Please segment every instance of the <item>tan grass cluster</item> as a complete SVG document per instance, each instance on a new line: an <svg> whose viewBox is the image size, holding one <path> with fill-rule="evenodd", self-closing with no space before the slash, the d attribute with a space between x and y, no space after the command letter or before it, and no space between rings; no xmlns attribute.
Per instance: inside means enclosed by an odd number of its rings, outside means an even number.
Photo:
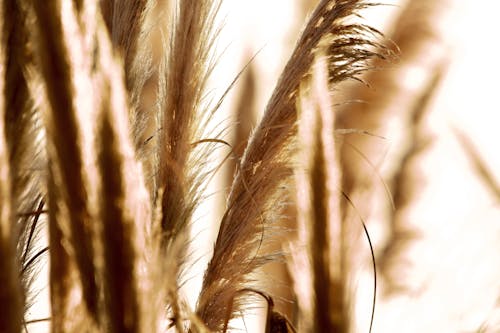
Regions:
<svg viewBox="0 0 500 333"><path fill-rule="evenodd" d="M352 268L350 238L345 206L355 182L343 145L337 140L340 126L355 128L358 115L344 107L339 117L335 112L346 101L335 95L347 80L363 81L362 73L392 56L379 31L356 20L362 10L374 4L360 0L320 0L313 10L259 122L253 132L241 125L236 142L246 149L235 148L234 176L210 262L206 269L196 308L191 310L179 290L183 280L193 214L205 195L206 184L216 170L207 167L218 145L225 143L218 132L206 131L224 96L212 103L207 100L207 82L215 66L214 45L219 29L214 24L221 0L174 0L157 3L151 0L4 0L0 9L0 283L0 332L29 332L28 311L31 305L37 264L44 254L50 261L51 332L206 332L227 332L231 320L252 305L243 294L259 294L269 303L265 332L307 332L349 332L351 324L349 280ZM291 319L274 310L272 294L258 290L255 273L268 261L287 260L295 287L297 314ZM276 226L286 204L297 202L297 240L290 241ZM159 62L153 61L152 29L162 36ZM243 106L253 100L252 88L256 81L250 66ZM269 243L279 241L292 250L290 255L267 251ZM45 221L49 237L49 247L40 248L36 239ZM145 103L146 85L154 85L155 103ZM156 25L150 20L155 10L163 10L164 23ZM247 110L239 116L243 123L252 117Z"/></svg>

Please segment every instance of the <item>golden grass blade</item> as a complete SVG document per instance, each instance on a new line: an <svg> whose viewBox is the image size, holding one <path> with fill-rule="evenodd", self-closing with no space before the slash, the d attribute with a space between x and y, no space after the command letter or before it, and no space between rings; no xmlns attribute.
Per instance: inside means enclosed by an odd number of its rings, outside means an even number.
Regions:
<svg viewBox="0 0 500 333"><path fill-rule="evenodd" d="M340 169L336 154L336 146L333 136L333 113L328 85L328 78L325 58L319 58L314 67L314 72L309 86L303 85L301 89L299 126L300 148L299 160L304 164L297 169L297 191L299 242L306 245L309 268L302 273L298 267L293 273L294 285L300 288L311 288L308 292L297 292L302 330L306 332L348 332L349 320L345 302L347 279L345 257L343 223L340 212ZM299 286L304 283L301 278L306 272L310 272L311 286ZM311 304L312 309L303 309ZM302 295L312 299L301 299Z"/></svg>
<svg viewBox="0 0 500 333"><path fill-rule="evenodd" d="M128 110L124 79L120 72L121 64L114 59L109 41L102 28L97 31L97 44L100 51L94 79L94 89L101 92L100 111L97 120L97 171L100 185L98 196L101 200L98 209L101 228L103 263L102 269L104 302L103 311L108 332L138 332L150 330L151 318L145 318L146 313L151 313L152 318L157 311L143 311L146 299L139 297L147 291L140 286L139 267L142 261L137 250L145 245L142 231L151 220L150 201L142 177L140 165L136 160L129 129Z"/></svg>
<svg viewBox="0 0 500 333"><path fill-rule="evenodd" d="M364 69L363 64L376 53L370 49L381 46L376 41L374 30L364 25L348 24L344 21L370 4L362 1L324 1L320 2L311 17L293 53L280 78L276 88L269 102L264 116L250 140L243 157L239 171L233 183L227 210L222 220L213 256L206 271L197 311L210 329L221 330L223 321L219 313L226 311L226 307L236 290L240 289L248 282L249 274L266 261L265 257L258 253L259 246L266 239L262 229L279 213L280 185L286 185L292 173L290 167L290 148L289 144L296 133L295 123L297 119L295 104L300 83L309 72L314 57L314 53L322 39L328 36L329 53L330 82L335 83L354 77ZM240 310L235 305L234 314ZM273 212L268 211L272 206Z"/></svg>
<svg viewBox="0 0 500 333"><path fill-rule="evenodd" d="M75 261L83 294L84 302L89 313L97 323L98 319L98 288L94 263L95 251L92 245L93 226L88 201L89 186L84 163L84 150L90 147L89 137L84 138L82 124L86 123L82 117L88 116L89 108L81 96L92 96L87 84L76 83L78 74L77 69L82 70L78 62L78 49L83 47L83 38L78 31L78 21L69 2L53 1L46 3L32 1L38 30L36 42L36 50L49 104L45 116L48 146L48 155L52 180L49 184L54 189L49 189L50 223L53 224L51 228L57 241L62 234L62 240L71 243L71 260ZM60 279L53 272L52 277ZM58 210L54 209L57 204Z"/></svg>
<svg viewBox="0 0 500 333"><path fill-rule="evenodd" d="M5 116L6 98L5 94L6 90L6 58L5 51L8 50L5 24L7 20L5 18L6 14L4 4L0 9L0 20L1 24L0 29L0 259L0 300L0 332L20 332L23 318L23 301L20 283L17 277L19 271L15 249L16 235L17 231L15 227L11 197L12 186L10 182L9 157L9 151L6 142Z"/></svg>
<svg viewBox="0 0 500 333"><path fill-rule="evenodd" d="M203 114L202 102L208 77L211 71L210 56L214 35L214 19L220 5L220 1L214 0L200 2L192 0L179 0L173 18L172 35L160 74L160 91L159 96L160 112L159 164L157 185L162 197L161 205L162 209L161 227L165 244L171 242L178 234L184 230L189 222L194 209L200 197L199 192L203 179L200 162L205 163L194 152L192 143L198 141L204 129L201 120L210 115Z"/></svg>
<svg viewBox="0 0 500 333"><path fill-rule="evenodd" d="M122 153L119 149L121 145L111 119L111 113L109 109L103 111L102 118L99 122L101 127L98 133L100 140L98 155L98 164L101 186L100 219L102 223L104 260L104 274L105 316L109 324L108 328L109 332L139 332L140 324L140 312L137 292L136 261L137 254L134 245L134 219L130 216L129 207L125 206L127 193L123 173L125 168ZM104 99L103 107L110 107L109 99Z"/></svg>

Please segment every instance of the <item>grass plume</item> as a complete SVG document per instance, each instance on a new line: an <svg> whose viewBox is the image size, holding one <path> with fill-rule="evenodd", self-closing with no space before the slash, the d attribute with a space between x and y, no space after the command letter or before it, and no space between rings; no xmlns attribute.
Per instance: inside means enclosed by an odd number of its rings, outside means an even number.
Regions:
<svg viewBox="0 0 500 333"><path fill-rule="evenodd" d="M374 30L365 25L345 23L347 19L370 4L360 1L320 1L305 28L290 59L284 69L265 111L264 115L249 141L231 189L227 205L228 207L222 219L213 255L205 274L202 291L199 300L197 312L212 330L221 330L223 322L219 308L224 313L228 303L237 291L249 283L249 274L269 259L259 253L259 249L266 236L263 231L279 213L275 208L279 206L280 190L290 179L292 173L288 155L291 151L291 143L296 134L296 124L297 118L296 101L300 84L308 74L314 58L314 53L323 39L329 46L328 55L329 80L331 84L337 84L347 79L353 78L364 70L363 64L370 58L378 54L370 48L380 46L374 38ZM239 311L238 306L233 306L234 314Z"/></svg>
<svg viewBox="0 0 500 333"><path fill-rule="evenodd" d="M196 158L193 143L201 139L203 131L201 119L207 116L210 111L202 107L204 91L212 66L210 62L210 53L214 40L213 21L219 7L218 1L204 1L200 3L190 0L176 2L172 19L171 37L165 54L164 65L160 73L160 101L159 120L160 124L158 146L159 162L157 186L158 190L161 194L161 228L166 245L186 228L199 198L197 194L203 181L195 167Z"/></svg>
<svg viewBox="0 0 500 333"><path fill-rule="evenodd" d="M237 156L225 213L218 220L220 226L195 309L190 309L181 290L191 262L188 245L197 239L189 234L196 210L207 196L207 185L219 167L211 167L218 144L228 145L213 121L227 92L219 99L210 99L209 80L215 65L214 51L219 30L216 21L222 0L175 0L156 3L151 0L55 0L47 2L5 0L1 6L0 133L0 283L8 288L0 289L0 332L20 332L39 319L26 320L38 261L48 254L52 332L227 332L229 322L252 307L252 294L260 295L267 303L266 331L292 331L297 319L300 332L349 332L356 327L351 303L356 295L349 283L357 277L351 270L359 243L351 241L353 227L345 217L341 206L360 188L360 174L352 170L346 153L350 140L342 147L336 134L372 131L371 122L384 122L390 109L367 114L343 102L361 98L384 106L392 104L379 95L365 95L345 82L367 81L384 91L382 80L397 86L397 70L386 77L383 71L363 76L365 70L380 66L395 51L386 49L382 34L359 20L363 10L375 4L360 0L318 0L274 89L262 117L252 132L254 100L259 78L250 64L239 106L237 136L231 154ZM259 271L267 262L281 263L292 260L297 318L285 318L274 306L277 297L259 287L271 280L260 281ZM393 37L410 58L403 58L402 66L412 66L429 44L428 35L405 35L398 22ZM298 202L297 219L300 240L291 246L291 259L273 245L287 242L281 221L291 201ZM37 237L47 220L49 247L41 245ZM419 126L422 114L415 111L409 122ZM424 108L428 97L425 93L414 108ZM153 85L157 93L145 92ZM152 42L160 34L160 43Z"/></svg>

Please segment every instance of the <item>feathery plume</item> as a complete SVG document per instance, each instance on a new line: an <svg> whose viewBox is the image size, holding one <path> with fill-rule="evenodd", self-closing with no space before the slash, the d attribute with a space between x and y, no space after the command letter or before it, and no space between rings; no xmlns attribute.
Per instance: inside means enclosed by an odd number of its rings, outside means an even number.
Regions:
<svg viewBox="0 0 500 333"><path fill-rule="evenodd" d="M185 230L200 197L199 192L205 173L200 170L200 163L207 163L199 159L205 154L196 155L194 143L200 140L204 129L201 119L211 115L202 105L208 77L212 69L212 65L207 65L210 61L210 54L214 41L214 19L220 5L219 1L204 1L185 0L178 1L174 13L171 37L160 74L159 111L160 132L158 146L159 161L157 187L161 194L161 226L165 246ZM158 199L158 193L154 194Z"/></svg>
<svg viewBox="0 0 500 333"><path fill-rule="evenodd" d="M252 136L243 156L239 171L234 180L228 202L228 207L223 217L214 250L214 254L206 271L201 294L199 298L197 312L211 330L221 330L224 321L220 314L227 310L227 305L237 290L242 288L249 282L249 274L269 259L258 253L259 245L266 239L262 229L279 213L280 187L284 186L292 174L290 166L290 144L296 133L297 114L295 105L300 83L308 73L314 58L314 53L322 39L328 36L329 74L330 83L334 84L355 77L364 70L366 61L377 54L372 48L378 48L382 45L376 41L376 31L365 25L345 22L360 10L371 5L365 2L352 0L336 1L324 1L319 3L311 17L293 53L282 74L266 109L263 118ZM232 313L238 313L239 309L236 305Z"/></svg>
<svg viewBox="0 0 500 333"><path fill-rule="evenodd" d="M222 2L218 0L203 1L184 0L174 2L171 20L171 25L168 29L170 40L164 46L166 51L160 65L157 120L158 124L157 154L158 158L156 189L152 199L160 208L160 214L157 218L160 226L153 227L160 232L161 260L174 259L162 263L167 276L165 288L172 312L173 322L178 331L182 331L181 298L177 295L188 245L187 238L188 227L195 209L201 198L203 186L208 176L205 166L208 161L209 151L214 147L213 143L203 141L205 126L203 119L208 120L212 113L204 103L206 83L213 67L211 60L211 53L217 33L214 27L214 20Z"/></svg>

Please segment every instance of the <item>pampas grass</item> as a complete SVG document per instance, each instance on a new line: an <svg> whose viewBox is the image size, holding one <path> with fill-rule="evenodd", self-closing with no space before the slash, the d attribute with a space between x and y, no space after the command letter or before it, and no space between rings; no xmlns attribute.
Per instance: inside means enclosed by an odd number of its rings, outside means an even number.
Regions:
<svg viewBox="0 0 500 333"><path fill-rule="evenodd" d="M234 83L218 98L209 98L209 80L216 64L215 49L219 28L215 21L223 1L217 0L172 0L157 4L151 0L84 0L22 1L4 0L0 11L0 259L0 332L29 332L28 315L41 258L46 256L50 263L49 282L52 332L228 332L234 319L252 308L252 295L263 298L268 307L263 319L266 332L310 332L347 332L355 330L353 311L356 245L346 206L354 205L351 196L360 187L358 165L350 162L347 133L367 133L359 110L344 102L360 98L372 101L349 83L380 85L385 72L381 68L398 48L389 49L381 32L360 21L361 12L375 5L363 0L318 0L253 132L255 88L259 81L252 63L246 69L243 91L238 106L236 142L229 155L233 158L228 199L195 307L189 307L182 289L190 262L189 245L197 240L190 233L196 211L206 196L207 185L221 165L210 166L219 145L228 145L213 118ZM259 272L266 263L282 261L288 265L293 283L295 314L288 317L277 311L272 290L262 290ZM418 39L397 25L394 40L409 50L409 62L420 56L425 38ZM278 226L286 208L296 202L297 214L289 214L289 227L297 230L297 239L289 239L284 228ZM39 231L48 230L49 247L40 246ZM369 117L381 122L386 118L384 110ZM310 1L300 1L304 12L313 7ZM282 249L270 251L272 242L285 244ZM154 87L153 101L146 101L150 87ZM363 75L372 68L379 70L376 74Z"/></svg>
<svg viewBox="0 0 500 333"><path fill-rule="evenodd" d="M264 229L278 216L279 212L270 208L279 207L280 191L292 175L290 161L287 155L291 153L291 143L296 133L297 114L295 105L300 83L308 74L314 58L314 53L323 38L327 36L328 50L331 61L329 68L329 79L332 84L354 77L365 69L364 62L371 57L378 54L369 47L380 47L375 38L376 31L364 25L346 24L344 20L360 9L367 7L367 3L356 1L321 1L312 15L297 44L295 49L280 78L260 123L251 137L240 164L239 171L234 180L228 200L227 209L222 219L212 258L206 271L197 311L212 330L221 331L223 320L219 313L219 309L225 309L239 288L244 288L249 282L250 273L272 258L259 254L259 249L266 240ZM233 311L237 312L239 307L235 306Z"/></svg>

